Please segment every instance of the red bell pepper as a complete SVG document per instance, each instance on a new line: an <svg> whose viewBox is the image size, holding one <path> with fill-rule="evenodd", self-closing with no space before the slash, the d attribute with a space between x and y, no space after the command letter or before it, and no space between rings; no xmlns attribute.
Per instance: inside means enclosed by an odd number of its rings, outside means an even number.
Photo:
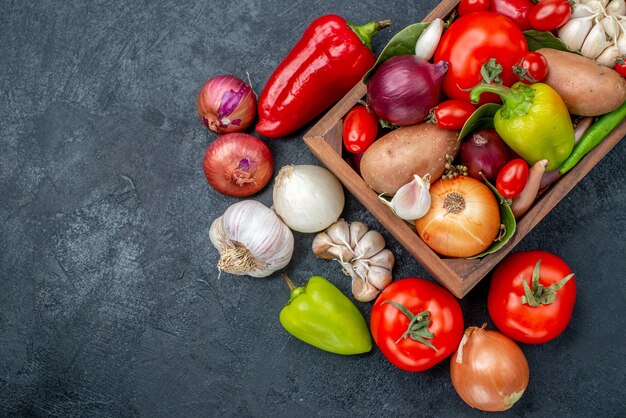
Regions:
<svg viewBox="0 0 626 418"><path fill-rule="evenodd" d="M265 137L274 138L285 136L299 129L345 95L364 75L375 63L376 58L371 49L371 38L381 29L390 25L390 20L370 22L362 26L355 26L336 15L326 15L318 18L311 23L300 39L270 77L258 101L258 110L259 120L256 126L257 132Z"/></svg>

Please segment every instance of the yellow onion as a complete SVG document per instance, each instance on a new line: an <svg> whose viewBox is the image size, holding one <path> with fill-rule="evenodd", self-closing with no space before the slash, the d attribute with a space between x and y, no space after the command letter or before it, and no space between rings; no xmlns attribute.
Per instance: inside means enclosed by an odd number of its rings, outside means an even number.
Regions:
<svg viewBox="0 0 626 418"><path fill-rule="evenodd" d="M517 344L504 335L496 331L485 330L484 324L482 328L474 327L469 327L466 331L455 354L451 358L450 369L452 382L455 389L464 402L474 408L486 411L503 411L508 409L521 398L529 382L529 369L527 361L522 351Z"/></svg>
<svg viewBox="0 0 626 418"><path fill-rule="evenodd" d="M415 222L416 228L419 235L426 244L436 252L446 257L468 257L473 256L487 249L494 241L500 230L500 215L498 203L492 191L483 183L473 178L464 176L460 176L450 179L440 179L430 187L431 203L430 208L426 215Z"/></svg>

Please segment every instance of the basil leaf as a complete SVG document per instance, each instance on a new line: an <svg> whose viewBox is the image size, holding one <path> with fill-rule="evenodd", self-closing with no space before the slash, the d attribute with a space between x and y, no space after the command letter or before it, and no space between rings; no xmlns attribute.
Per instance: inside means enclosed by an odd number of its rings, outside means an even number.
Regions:
<svg viewBox="0 0 626 418"><path fill-rule="evenodd" d="M490 129L494 128L493 118L497 111L501 106L500 104L488 103L479 107L470 117L465 123L459 135L459 141L461 141L471 133L476 130L485 128Z"/></svg>
<svg viewBox="0 0 626 418"><path fill-rule="evenodd" d="M542 48L549 48L567 52L575 53L580 55L579 51L574 51L569 49L564 42L547 31L528 30L524 32L528 45L530 51L535 51Z"/></svg>
<svg viewBox="0 0 626 418"><path fill-rule="evenodd" d="M430 22L421 22L410 25L406 27L391 38L391 39L382 51L373 67L364 75L363 80L366 83L368 79L372 76L378 66L387 59L397 55L408 54L415 55L415 48L417 41L423 32L430 24Z"/></svg>

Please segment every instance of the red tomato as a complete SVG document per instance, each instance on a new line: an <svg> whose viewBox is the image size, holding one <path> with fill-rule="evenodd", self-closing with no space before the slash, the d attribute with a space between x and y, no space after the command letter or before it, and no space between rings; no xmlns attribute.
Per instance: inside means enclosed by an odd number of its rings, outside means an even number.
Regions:
<svg viewBox="0 0 626 418"><path fill-rule="evenodd" d="M616 59L616 63L614 68L616 72L623 76L621 77L626 77L626 56L621 56Z"/></svg>
<svg viewBox="0 0 626 418"><path fill-rule="evenodd" d="M545 57L541 54L537 52L528 52L522 59L520 63L514 67L514 71L520 80L531 84L542 81L547 76L548 70L548 63Z"/></svg>
<svg viewBox="0 0 626 418"><path fill-rule="evenodd" d="M458 7L458 13L461 17L472 12L481 11L487 11L489 8L489 0L460 0Z"/></svg>
<svg viewBox="0 0 626 418"><path fill-rule="evenodd" d="M551 31L565 24L570 18L572 7L568 0L543 0L533 6L528 16L530 24L533 29L543 31Z"/></svg>
<svg viewBox="0 0 626 418"><path fill-rule="evenodd" d="M563 332L570 320L576 299L576 285L575 280L572 276L558 291L550 287L563 280L573 273L563 259L551 253L543 251L524 251L507 256L496 268L492 276L488 297L488 309L491 319L501 332L514 339L524 343L537 344L551 340ZM540 264L539 276L535 277L535 283L542 287L543 298L536 307L522 301L522 296L526 295L523 284L524 280L532 292L533 273L539 260ZM555 298L553 302L547 303L551 298Z"/></svg>
<svg viewBox="0 0 626 418"><path fill-rule="evenodd" d="M432 119L439 127L448 130L461 130L468 118L473 114L476 109L475 106L468 102L452 99L440 103L432 110Z"/></svg>
<svg viewBox="0 0 626 418"><path fill-rule="evenodd" d="M375 141L378 131L378 120L368 110L366 106L359 104L352 108L345 116L343 126L343 140L346 150L352 153L359 153L363 152Z"/></svg>
<svg viewBox="0 0 626 418"><path fill-rule="evenodd" d="M496 188L501 195L506 198L515 198L521 193L525 186L529 175L529 167L525 160L519 158L510 161L506 164L503 167L498 174L496 181Z"/></svg>
<svg viewBox="0 0 626 418"><path fill-rule="evenodd" d="M448 98L464 100L469 102L469 90L482 81L481 68L493 58L502 66L501 77L504 85L510 86L518 80L513 72L513 66L521 61L522 57L529 51L523 32L507 18L492 12L474 12L460 18L453 22L443 35L436 49L434 58L435 62L443 60L449 63L448 70L443 78L442 89ZM500 103L499 97L492 93L481 95L481 103L491 102Z"/></svg>
<svg viewBox="0 0 626 418"><path fill-rule="evenodd" d="M406 278L394 282L383 290L375 302L371 312L370 325L373 338L380 350L391 363L404 370L416 372L428 369L446 358L457 349L464 331L464 322L460 305L454 296L442 287L424 279L416 278ZM397 306L405 307L411 316L422 314L426 316L421 324L418 320L411 324L411 318ZM410 325L413 332L405 335ZM426 343L418 341L421 337Z"/></svg>
<svg viewBox="0 0 626 418"><path fill-rule="evenodd" d="M534 3L530 0L490 0L489 10L502 15L510 19L523 31L531 29L531 26L529 22L529 16L530 12L534 6Z"/></svg>

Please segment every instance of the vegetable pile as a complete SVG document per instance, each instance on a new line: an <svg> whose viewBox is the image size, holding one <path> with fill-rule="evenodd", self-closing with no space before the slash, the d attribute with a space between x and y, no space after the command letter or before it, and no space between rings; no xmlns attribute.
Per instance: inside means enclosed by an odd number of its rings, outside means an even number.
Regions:
<svg viewBox="0 0 626 418"><path fill-rule="evenodd" d="M572 168L626 118L626 82L619 71L624 62L621 41L626 41L623 19L626 9L623 0L578 2L573 5L564 0L462 0L448 19L413 24L394 36L377 58L371 50L371 37L391 22L384 20L356 26L335 15L322 16L312 22L269 79L257 102L249 85L235 76L222 75L211 78L198 94L198 112L206 127L221 136L208 146L203 163L207 182L219 193L238 198L251 196L266 187L274 172L274 159L265 139L245 133L257 115L256 132L265 138L281 138L295 133L347 93L360 79L367 85L367 95L345 114L342 127L343 156L398 217L412 225L418 238L443 258L479 258L499 250L515 233L516 221L524 216L543 192ZM280 314L280 323L292 336L324 351L347 356L371 352L373 342L391 363L404 371L422 372L450 357L450 375L455 390L469 406L487 411L507 410L521 398L529 382L529 365L518 343L541 344L565 332L574 308L576 285L571 269L557 255L542 251L524 251L506 256L494 271L485 308L498 331L466 325L459 302L444 288L420 277L393 279L395 256L386 246L384 235L344 213L345 196L340 182L331 171L315 165L288 165L281 168L274 180L271 208L253 200L239 200L213 221L209 236L220 255L217 269L228 274L268 277L290 264L294 247L294 232L313 234L312 251L317 258L335 260L352 281L352 296L357 302L373 302L369 323L356 305L327 279L315 275L300 287L284 276L292 294Z"/></svg>

